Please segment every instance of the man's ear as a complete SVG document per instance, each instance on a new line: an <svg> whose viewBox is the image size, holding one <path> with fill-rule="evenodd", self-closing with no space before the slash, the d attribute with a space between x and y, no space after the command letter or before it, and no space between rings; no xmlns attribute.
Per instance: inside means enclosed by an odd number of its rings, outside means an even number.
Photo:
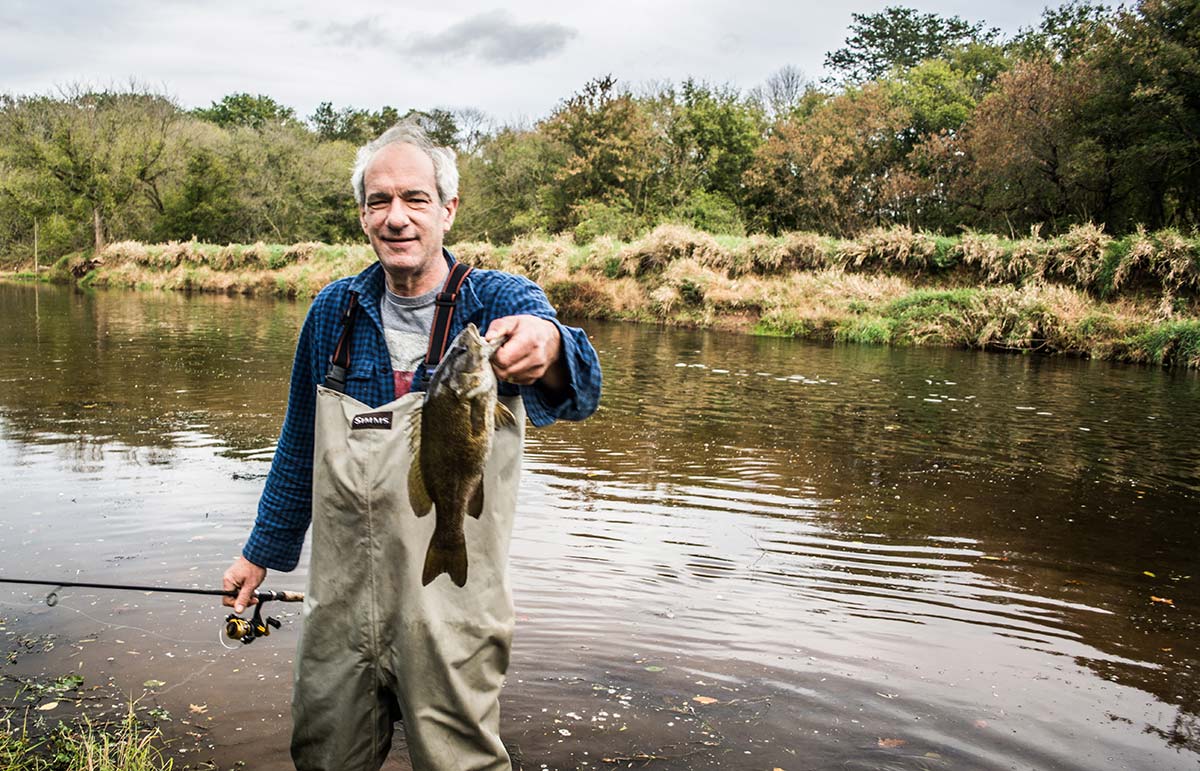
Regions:
<svg viewBox="0 0 1200 771"><path fill-rule="evenodd" d="M360 207L359 212L359 216L360 226L365 234L370 235L367 228L366 217L366 207Z"/></svg>
<svg viewBox="0 0 1200 771"><path fill-rule="evenodd" d="M448 233L454 220L459 203L459 197L454 197L442 205L446 210L446 217L443 226L443 231Z"/></svg>

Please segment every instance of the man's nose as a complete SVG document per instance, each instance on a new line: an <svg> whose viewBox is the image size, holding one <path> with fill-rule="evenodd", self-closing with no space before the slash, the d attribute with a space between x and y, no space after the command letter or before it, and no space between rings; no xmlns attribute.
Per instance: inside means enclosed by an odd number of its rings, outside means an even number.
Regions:
<svg viewBox="0 0 1200 771"><path fill-rule="evenodd" d="M401 200L397 198L392 201L387 213L387 226L392 229L397 230L402 230L410 221L407 215L406 208Z"/></svg>

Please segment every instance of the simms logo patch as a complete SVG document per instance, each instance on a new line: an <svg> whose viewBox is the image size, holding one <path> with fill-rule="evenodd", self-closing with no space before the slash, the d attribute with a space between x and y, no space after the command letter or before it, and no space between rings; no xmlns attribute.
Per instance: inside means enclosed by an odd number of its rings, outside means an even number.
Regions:
<svg viewBox="0 0 1200 771"><path fill-rule="evenodd" d="M392 428L392 422L393 414L390 412L378 412L376 413L367 413L356 415L352 418L351 426L352 430L363 429L381 429L388 430Z"/></svg>

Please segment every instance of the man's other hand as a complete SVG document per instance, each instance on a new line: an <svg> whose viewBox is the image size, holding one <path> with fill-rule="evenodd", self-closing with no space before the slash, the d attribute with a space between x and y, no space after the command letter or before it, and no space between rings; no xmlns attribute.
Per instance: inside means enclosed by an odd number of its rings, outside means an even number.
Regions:
<svg viewBox="0 0 1200 771"><path fill-rule="evenodd" d="M561 360L561 338L557 325L546 319L530 315L516 315L496 319L489 325L485 337L491 340L507 335L508 339L496 352L492 358L492 365L499 379L510 383L528 385L540 382L541 386L551 393L560 393L566 386L567 373L565 365Z"/></svg>
<svg viewBox="0 0 1200 771"><path fill-rule="evenodd" d="M264 582L267 573L267 569L250 562L243 557L239 557L223 575L223 589L227 591L234 590L238 592L236 598L227 596L222 599L223 605L233 607L236 613L242 613L248 605L256 604L257 600L253 596L254 591Z"/></svg>

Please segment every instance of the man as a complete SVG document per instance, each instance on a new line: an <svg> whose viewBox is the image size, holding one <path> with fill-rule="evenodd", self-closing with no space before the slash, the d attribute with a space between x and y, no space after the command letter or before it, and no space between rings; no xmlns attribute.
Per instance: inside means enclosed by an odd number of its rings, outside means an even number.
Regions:
<svg viewBox="0 0 1200 771"><path fill-rule="evenodd" d="M269 570L293 570L311 520L313 528L312 558L294 689L292 755L298 770L343 771L380 768L389 751L394 721L403 718L412 762L417 769L509 769L511 764L499 736L498 698L511 646L513 613L506 566L526 413L535 425L590 416L599 400L600 372L596 353L581 330L560 325L542 290L526 279L497 271L475 270L463 279L442 242L457 211L457 174L451 149L434 147L418 125L401 123L359 150L352 179L361 224L379 260L359 275L332 283L314 301L299 338L285 421L250 539L224 577L224 586L239 593L225 602L242 613ZM464 523L470 568L469 579L461 588L444 575L423 586L420 576L434 517L417 517L408 505L407 472L412 460L411 431L428 370L424 363L439 294L456 297L448 338L471 322L492 342L507 338L492 357L502 399L518 420L497 430L483 481L483 514Z"/></svg>

